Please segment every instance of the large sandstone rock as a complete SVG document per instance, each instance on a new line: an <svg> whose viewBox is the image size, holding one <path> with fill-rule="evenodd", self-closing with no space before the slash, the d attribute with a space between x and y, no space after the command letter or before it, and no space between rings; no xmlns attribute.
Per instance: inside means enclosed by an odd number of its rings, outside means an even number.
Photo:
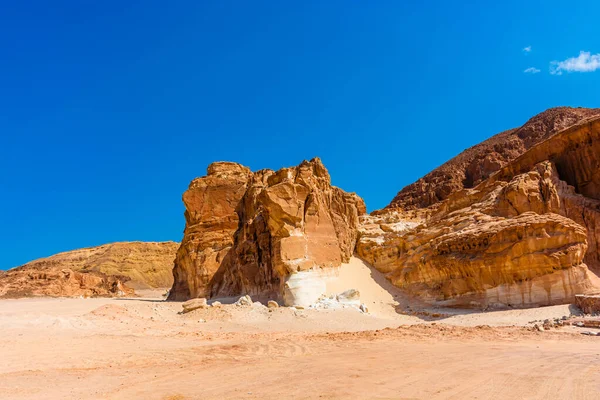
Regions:
<svg viewBox="0 0 600 400"><path fill-rule="evenodd" d="M367 212L363 201L356 195L331 186L329 173L318 158L297 166L276 171L263 170L252 173L248 168L232 163L214 163L209 166L206 176L194 180L183 196L185 207L186 226L182 243L178 251L174 271L175 280L169 299L180 300L196 297L213 297L217 295L266 294L283 297L287 304L305 303L323 293L318 276L348 260L353 253L358 235L358 216Z"/></svg>
<svg viewBox="0 0 600 400"><path fill-rule="evenodd" d="M600 213L600 118L588 120L555 134L533 146L514 160L505 165L474 188L445 193L445 201L432 204L420 212L395 208L387 209L362 219L361 237L357 247L358 254L386 274L395 285L426 301L442 305L487 307L496 305L531 306L573 302L576 293L591 293L600 289L595 271L599 270L598 249Z"/></svg>

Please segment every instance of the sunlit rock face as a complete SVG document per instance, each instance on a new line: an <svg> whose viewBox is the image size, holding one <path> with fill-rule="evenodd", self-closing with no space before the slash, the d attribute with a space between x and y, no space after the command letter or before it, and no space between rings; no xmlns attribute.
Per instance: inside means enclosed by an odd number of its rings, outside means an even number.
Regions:
<svg viewBox="0 0 600 400"><path fill-rule="evenodd" d="M573 302L576 293L592 293L599 290L597 273L600 269L598 246L600 235L600 118L591 118L561 131L534 145L513 160L496 169L493 174L471 189L461 189L444 195L445 200L435 202L424 209L415 209L405 195L399 196L412 206L407 209L390 207L362 220L361 236L357 246L357 254L386 274L394 284L420 299L439 305L470 307L512 306L523 307Z"/></svg>
<svg viewBox="0 0 600 400"><path fill-rule="evenodd" d="M179 244L174 242L118 242L59 253L48 257L35 260L24 265L5 272L0 271L0 297L54 296L59 297L88 296L116 296L133 295L133 289L166 288L171 286L173 281L172 275L173 261Z"/></svg>
<svg viewBox="0 0 600 400"><path fill-rule="evenodd" d="M209 166L207 176L193 180L183 197L186 220L184 238L177 254L174 270L175 282L169 298L173 300L243 294L257 294L283 298L292 304L297 297L303 301L316 295L315 285L295 285L300 281L293 275L310 271L319 276L320 270L337 267L348 261L354 250L358 234L359 215L366 213L364 202L356 195L332 186L328 172L319 159L315 158L296 167L282 169L278 171L262 170L253 173L247 168L235 163L215 163Z"/></svg>

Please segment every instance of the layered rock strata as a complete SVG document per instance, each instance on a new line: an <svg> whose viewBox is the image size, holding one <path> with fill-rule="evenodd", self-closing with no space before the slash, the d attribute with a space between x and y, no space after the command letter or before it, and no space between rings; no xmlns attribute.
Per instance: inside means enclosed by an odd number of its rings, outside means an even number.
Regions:
<svg viewBox="0 0 600 400"><path fill-rule="evenodd" d="M332 269L348 261L354 250L358 234L358 216L367 212L364 203L355 193L347 193L331 185L329 173L319 159L315 158L296 167L282 169L278 171L262 170L253 173L247 168L236 163L221 162L210 164L206 176L195 179L184 194L186 226L182 243L178 251L173 272L175 281L169 296L171 300L246 294L258 294L281 298L288 304L305 304L323 295L324 283L319 277L330 273Z"/></svg>
<svg viewBox="0 0 600 400"><path fill-rule="evenodd" d="M536 145L565 129L575 125L587 119L600 116L600 109L594 109L563 107L556 107L534 116L521 127L502 132L468 149L429 173L420 179L402 189L395 197L387 208L392 209L397 208L405 211L415 209L422 209L444 200L457 191L474 187Z"/></svg>
<svg viewBox="0 0 600 400"><path fill-rule="evenodd" d="M47 267L72 270L78 272L97 272L110 276L117 276L127 280L129 286L136 289L161 288L171 288L173 280L172 273L173 263L179 244L175 242L117 242L94 247L85 248L59 253L48 257L35 260L23 265L32 269L43 269Z"/></svg>
<svg viewBox="0 0 600 400"><path fill-rule="evenodd" d="M424 300L440 305L485 307L494 306L510 306L523 307L573 302L575 294L595 292L600 288L595 271L599 270L598 248L600 217L600 118L585 121L552 135L544 141L539 142L501 168L474 188L445 193L445 200L433 204L419 212L392 207L364 218L357 253L387 275L395 285Z"/></svg>
<svg viewBox="0 0 600 400"><path fill-rule="evenodd" d="M173 261L179 244L174 242L117 242L94 247L79 249L56 254L52 256L35 260L0 274L0 296L14 297L43 296L69 297L74 296L111 296L132 295L134 289L169 288L173 281L172 275Z"/></svg>

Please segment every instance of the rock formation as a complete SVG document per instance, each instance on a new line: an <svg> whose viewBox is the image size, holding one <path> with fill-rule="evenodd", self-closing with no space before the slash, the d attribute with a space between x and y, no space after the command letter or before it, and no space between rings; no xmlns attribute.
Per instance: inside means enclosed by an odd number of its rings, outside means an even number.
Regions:
<svg viewBox="0 0 600 400"><path fill-rule="evenodd" d="M358 233L358 216L367 212L363 201L356 195L331 186L329 174L319 159L315 158L296 167L282 169L278 171L262 170L253 173L247 168L236 163L219 162L209 165L206 176L193 180L184 195L186 225L183 240L178 251L173 272L175 280L169 299L175 300L222 295L259 294L283 298L286 304L305 304L316 299L322 292L324 283L321 277L350 258L354 250Z"/></svg>
<svg viewBox="0 0 600 400"><path fill-rule="evenodd" d="M357 247L358 254L386 274L395 285L428 302L444 305L486 307L498 305L520 307L573 302L575 294L594 292L600 289L596 273L600 268L598 249L600 234L600 117L581 120L582 116L598 114L598 110L570 109L561 108L548 111L532 119L520 129L501 134L484 144L493 144L497 154L509 155L491 169L477 146L462 154L418 182L402 190L387 208L362 219L361 237ZM468 173L467 165L477 165L478 176ZM555 131L573 121L579 122L561 131ZM429 178L449 174L438 180ZM474 188L462 189L478 182ZM423 196L432 190L433 196Z"/></svg>
<svg viewBox="0 0 600 400"><path fill-rule="evenodd" d="M453 193L466 188L472 188L537 144L549 138L555 134L588 118L600 115L600 109L593 109L562 107L550 109L532 118L520 128L509 130L498 134L483 142L468 149L399 192L387 208L391 209L398 208L405 210L424 208L443 200Z"/></svg>
<svg viewBox="0 0 600 400"><path fill-rule="evenodd" d="M56 265L34 266L26 265L6 271L0 272L0 298L12 298L41 296L58 297L113 297L133 295L134 291L123 283L128 279L122 277L105 275L99 272L78 272L68 268L62 268Z"/></svg>
<svg viewBox="0 0 600 400"><path fill-rule="evenodd" d="M64 252L45 258L32 261L20 267L12 269L0 275L0 296L74 296L84 295L89 296L111 296L120 294L131 294L131 289L168 288L173 284L172 268L178 244L174 242L122 242Z"/></svg>

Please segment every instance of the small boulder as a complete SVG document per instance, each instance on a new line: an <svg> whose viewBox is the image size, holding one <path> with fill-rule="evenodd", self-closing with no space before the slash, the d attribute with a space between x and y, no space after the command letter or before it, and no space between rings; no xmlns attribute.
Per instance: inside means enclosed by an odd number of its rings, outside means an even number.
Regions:
<svg viewBox="0 0 600 400"><path fill-rule="evenodd" d="M267 306L269 309L278 308L279 306L279 305L276 301L272 300L269 300L267 304Z"/></svg>
<svg viewBox="0 0 600 400"><path fill-rule="evenodd" d="M337 300L339 303L351 305L360 306L360 294L358 290L353 289L349 289L337 295Z"/></svg>
<svg viewBox="0 0 600 400"><path fill-rule="evenodd" d="M236 301L235 305L238 306L250 306L254 303L249 295L246 295L241 297Z"/></svg>
<svg viewBox="0 0 600 400"><path fill-rule="evenodd" d="M211 305L213 306L211 307L221 307L222 305L222 303L218 301L214 301Z"/></svg>
<svg viewBox="0 0 600 400"><path fill-rule="evenodd" d="M187 313L197 309L203 308L207 308L208 304L206 298L195 298L197 299L192 299L187 301L182 304L183 309L183 313Z"/></svg>
<svg viewBox="0 0 600 400"><path fill-rule="evenodd" d="M368 309L366 305L365 304L361 304L359 308L363 313L368 313Z"/></svg>

